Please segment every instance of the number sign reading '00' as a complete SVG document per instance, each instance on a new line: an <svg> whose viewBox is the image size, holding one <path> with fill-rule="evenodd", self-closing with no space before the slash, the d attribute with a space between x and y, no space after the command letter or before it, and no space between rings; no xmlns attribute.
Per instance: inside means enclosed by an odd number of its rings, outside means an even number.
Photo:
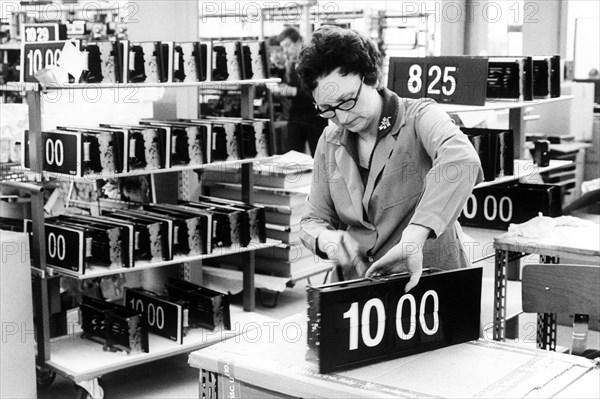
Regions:
<svg viewBox="0 0 600 399"><path fill-rule="evenodd" d="M77 160L81 159L82 148L81 139L81 135L73 132L42 131L43 169L44 171L69 175L81 176L81 163ZM25 131L24 139L27 145L23 146L23 157L26 167L31 167L29 160L29 131Z"/></svg>
<svg viewBox="0 0 600 399"><path fill-rule="evenodd" d="M363 279L308 288L308 359L317 361L321 374L409 355L477 339L479 334L481 287L482 268L460 269L446 272L436 269L425 269L419 284L408 293L404 293L404 287L410 278L405 274L375 280Z"/></svg>
<svg viewBox="0 0 600 399"><path fill-rule="evenodd" d="M84 270L84 258L83 253L84 243L84 232L72 228L47 223L45 224L46 248L46 261L48 265L78 273L83 274Z"/></svg>
<svg viewBox="0 0 600 399"><path fill-rule="evenodd" d="M540 211L543 215L553 217L560 216L562 212L562 200L560 187L548 184L509 183L505 185L486 187L475 189L468 199L458 220L462 225L506 230L511 223L523 223L537 216Z"/></svg>
<svg viewBox="0 0 600 399"><path fill-rule="evenodd" d="M425 57L421 58L409 57L391 57L390 62L388 81L388 88L396 93L401 97L410 98L421 98L426 97L431 98L441 103L449 103L471 105L484 105L486 96L488 62L486 58L478 57Z"/></svg>

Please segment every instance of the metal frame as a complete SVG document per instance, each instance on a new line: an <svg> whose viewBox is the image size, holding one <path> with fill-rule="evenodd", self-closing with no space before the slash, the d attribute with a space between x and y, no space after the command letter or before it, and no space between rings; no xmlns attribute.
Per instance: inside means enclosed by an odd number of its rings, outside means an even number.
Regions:
<svg viewBox="0 0 600 399"><path fill-rule="evenodd" d="M497 341L503 341L507 333L506 306L506 299L507 285L509 274L509 264L522 258L525 254L518 252L497 249L495 256L494 295L494 312L493 339ZM516 330L515 325L510 328ZM514 335L514 331L511 331L512 335Z"/></svg>
<svg viewBox="0 0 600 399"><path fill-rule="evenodd" d="M218 373L212 372L201 368L200 373L200 393L199 397L202 399L214 399L218 398Z"/></svg>
<svg viewBox="0 0 600 399"><path fill-rule="evenodd" d="M557 315L554 313L537 313L537 327L536 342L537 348L553 351L556 351L557 337ZM540 255L540 263L551 264L560 264L558 256L552 256Z"/></svg>
<svg viewBox="0 0 600 399"><path fill-rule="evenodd" d="M536 254L540 255L540 263L560 263L559 251L548 249L541 249L532 243L527 248L525 252L517 252L511 251L512 245L503 243L501 244L494 243L495 252L495 273L493 339L497 341L505 341L505 338L515 338L517 323L516 319L512 318L507 320L506 315L506 286L509 278L508 273L508 264L512 261L520 258L528 254ZM551 350L555 350L556 346L556 342L557 318L555 314L550 314L540 313L538 316L537 344L539 348ZM570 258L575 258L574 261L588 263L593 260L593 255L578 254L572 253L563 253ZM526 249L521 245L517 245L518 249ZM512 327L510 332L507 326Z"/></svg>

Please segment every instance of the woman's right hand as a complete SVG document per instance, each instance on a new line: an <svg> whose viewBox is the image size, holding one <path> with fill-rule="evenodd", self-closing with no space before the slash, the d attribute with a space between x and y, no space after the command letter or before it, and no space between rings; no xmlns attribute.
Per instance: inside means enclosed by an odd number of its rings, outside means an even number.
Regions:
<svg viewBox="0 0 600 399"><path fill-rule="evenodd" d="M353 278L363 277L368 267L364 262L360 253L359 244L351 235L344 231L338 230L325 230L318 236L318 244L319 250L326 254L330 260L333 260L342 267L345 276L356 276Z"/></svg>

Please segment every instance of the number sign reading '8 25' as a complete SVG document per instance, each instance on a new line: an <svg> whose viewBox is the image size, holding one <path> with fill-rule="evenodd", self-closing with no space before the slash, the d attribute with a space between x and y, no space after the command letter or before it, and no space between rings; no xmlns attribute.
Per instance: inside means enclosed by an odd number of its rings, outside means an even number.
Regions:
<svg viewBox="0 0 600 399"><path fill-rule="evenodd" d="M396 93L401 97L410 98L421 98L426 97L431 98L441 103L449 103L471 105L484 105L486 96L488 59L480 57L391 57L390 62L388 81L388 88Z"/></svg>
<svg viewBox="0 0 600 399"><path fill-rule="evenodd" d="M317 360L321 374L422 352L477 339L479 334L481 287L481 267L450 271L443 271L435 269L425 269L419 284L408 293L404 293L404 288L409 279L408 275L398 275L379 280L363 279L308 288L308 359Z"/></svg>

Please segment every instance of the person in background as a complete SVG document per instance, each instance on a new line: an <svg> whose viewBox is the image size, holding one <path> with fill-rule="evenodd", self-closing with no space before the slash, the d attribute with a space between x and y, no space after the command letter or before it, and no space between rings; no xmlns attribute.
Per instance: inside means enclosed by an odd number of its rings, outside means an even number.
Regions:
<svg viewBox="0 0 600 399"><path fill-rule="evenodd" d="M276 94L280 95L284 118L287 117L287 136L285 142L286 151L293 150L304 153L307 141L311 155L314 155L319 137L325 126L327 126L327 121L317 116L314 111L314 107L311 95L301 87L300 80L296 71L297 56L302 44L302 38L297 29L290 27L283 30L278 39L285 57L285 72L281 84L276 87Z"/></svg>
<svg viewBox="0 0 600 399"><path fill-rule="evenodd" d="M323 27L313 33L312 40L300 51L297 70L303 85L312 95L319 116L332 122L323 132L319 140L314 158L314 177L301 225L301 241L319 257L335 260L338 279L373 277L406 271L411 275L406 292L418 283L424 267L447 269L466 268L470 264L461 241L462 230L456 221L475 185L482 180L483 174L477 153L467 138L440 107L431 99L403 99L381 85L381 55L369 38L358 32L337 27Z"/></svg>

